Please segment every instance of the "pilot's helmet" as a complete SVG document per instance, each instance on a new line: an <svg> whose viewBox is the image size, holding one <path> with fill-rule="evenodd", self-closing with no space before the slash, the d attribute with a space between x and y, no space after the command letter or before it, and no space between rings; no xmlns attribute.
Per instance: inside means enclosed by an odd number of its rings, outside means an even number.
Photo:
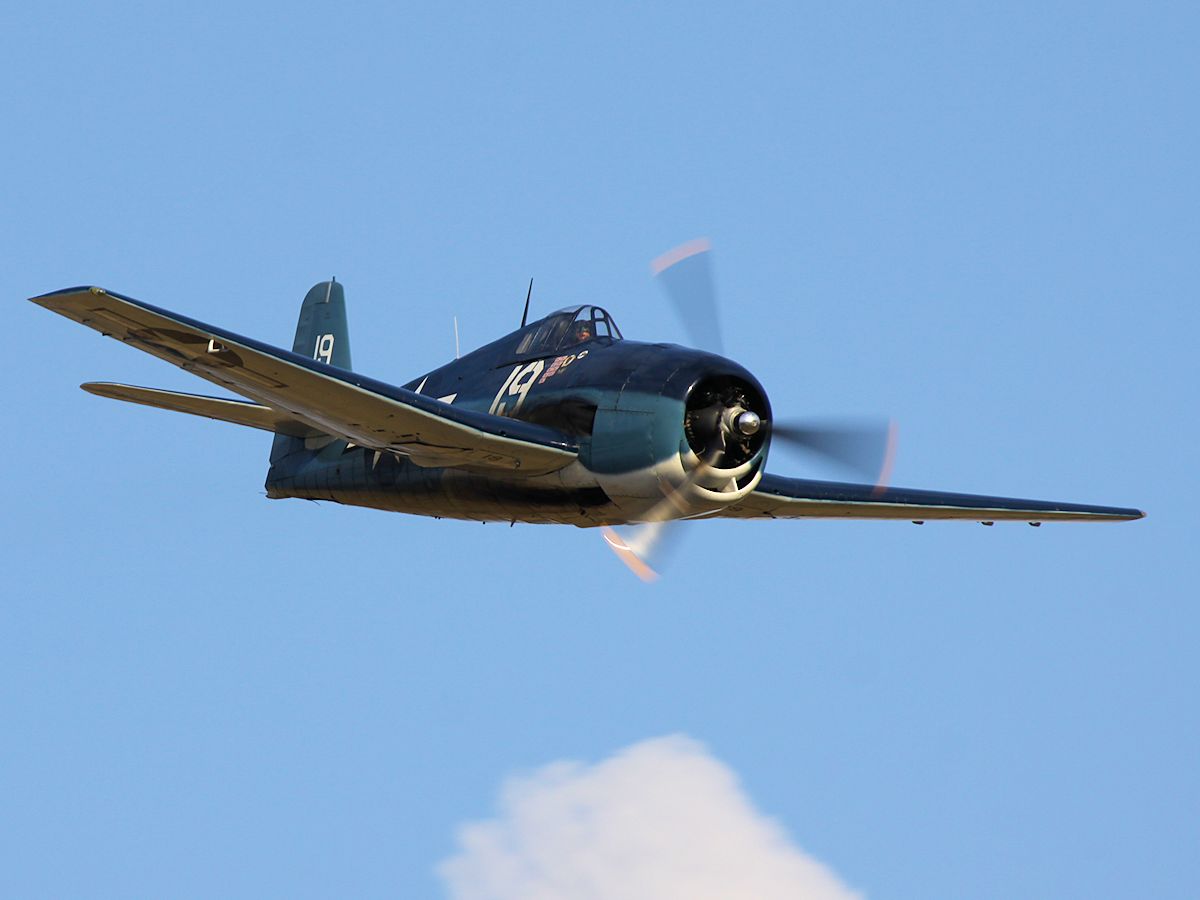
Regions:
<svg viewBox="0 0 1200 900"><path fill-rule="evenodd" d="M589 321L585 320L577 323L575 327L575 336L577 340L582 341L590 340L594 335L593 324Z"/></svg>

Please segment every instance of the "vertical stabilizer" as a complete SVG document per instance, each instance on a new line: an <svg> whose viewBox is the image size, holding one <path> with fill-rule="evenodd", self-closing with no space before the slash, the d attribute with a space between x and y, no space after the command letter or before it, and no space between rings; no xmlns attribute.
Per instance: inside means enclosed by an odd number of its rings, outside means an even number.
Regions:
<svg viewBox="0 0 1200 900"><path fill-rule="evenodd" d="M343 286L334 279L315 284L308 292L302 304L292 349L296 353L345 370L351 370L351 356ZM302 439L277 434L273 443L270 459L272 467L289 454L305 452L305 443Z"/></svg>
<svg viewBox="0 0 1200 900"><path fill-rule="evenodd" d="M303 302L292 348L294 352L346 370L352 369L343 286L334 279L316 285L309 290Z"/></svg>

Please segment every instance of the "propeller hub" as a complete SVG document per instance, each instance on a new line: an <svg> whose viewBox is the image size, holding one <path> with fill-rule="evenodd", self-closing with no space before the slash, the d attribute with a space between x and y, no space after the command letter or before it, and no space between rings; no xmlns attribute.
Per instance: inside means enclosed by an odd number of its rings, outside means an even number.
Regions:
<svg viewBox="0 0 1200 900"><path fill-rule="evenodd" d="M734 420L734 426L739 433L747 437L754 435L761 429L762 420L758 414L749 410L740 413Z"/></svg>
<svg viewBox="0 0 1200 900"><path fill-rule="evenodd" d="M721 374L705 376L690 389L687 396L684 429L690 448L717 470L733 469L755 456L765 444L769 408L759 386L741 373Z"/></svg>

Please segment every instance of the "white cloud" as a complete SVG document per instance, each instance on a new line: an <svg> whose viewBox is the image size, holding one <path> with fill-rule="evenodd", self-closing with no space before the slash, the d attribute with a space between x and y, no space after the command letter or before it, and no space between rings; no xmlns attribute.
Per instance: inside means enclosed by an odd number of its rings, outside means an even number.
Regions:
<svg viewBox="0 0 1200 900"><path fill-rule="evenodd" d="M595 765L556 762L530 775L510 778L502 788L498 819L465 824L459 831L460 852L440 864L439 870L454 900L607 900L752 898L756 900L846 900L856 897L831 871L799 849L775 822L754 809L731 770L689 737L673 736L640 742Z"/></svg>

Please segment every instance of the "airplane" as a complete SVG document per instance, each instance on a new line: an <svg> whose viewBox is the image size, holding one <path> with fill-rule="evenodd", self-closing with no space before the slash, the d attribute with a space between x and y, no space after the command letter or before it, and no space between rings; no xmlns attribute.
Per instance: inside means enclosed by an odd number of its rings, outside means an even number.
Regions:
<svg viewBox="0 0 1200 900"><path fill-rule="evenodd" d="M721 355L707 241L700 238L665 253L652 267L708 350L625 339L611 314L595 304L572 305L528 323L531 281L520 328L398 387L353 371L343 285L334 279L316 284L305 296L290 351L94 286L68 288L30 298L33 302L240 395L234 399L112 383L84 383L81 388L96 395L273 432L265 486L267 497L318 500L426 516L492 522L552 523L602 528L607 543L636 574L649 581L658 575L654 558L668 526L682 519L855 519L1015 521L1124 521L1145 516L1137 509L887 487L895 427L777 422L763 386L745 367ZM880 474L870 484L787 478L765 471L772 440L785 441L865 471L879 461ZM615 531L614 526L638 526L630 539Z"/></svg>

